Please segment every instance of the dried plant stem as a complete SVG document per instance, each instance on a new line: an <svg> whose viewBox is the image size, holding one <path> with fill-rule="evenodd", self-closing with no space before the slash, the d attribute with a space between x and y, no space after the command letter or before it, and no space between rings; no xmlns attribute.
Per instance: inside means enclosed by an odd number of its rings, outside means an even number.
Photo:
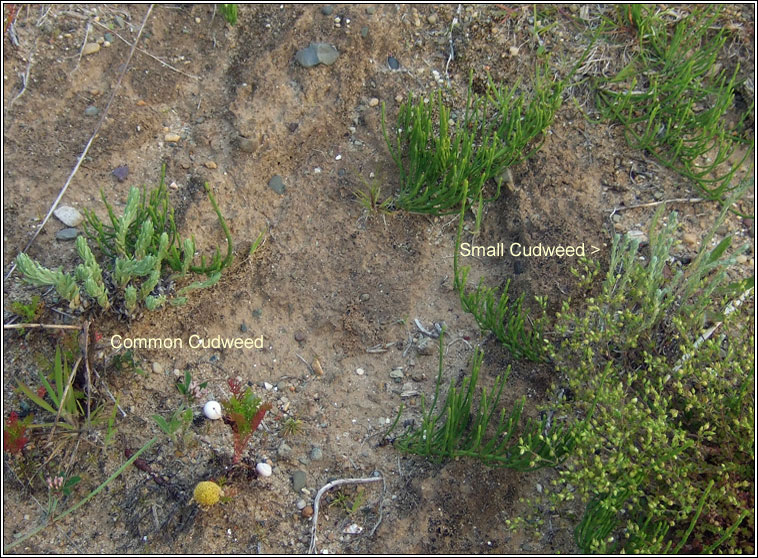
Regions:
<svg viewBox="0 0 758 558"><path fill-rule="evenodd" d="M384 482L383 476L378 477L358 478L337 479L323 486L318 492L314 501L314 511L312 521L311 536L311 540L308 553L312 554L316 553L316 542L317 524L320 500L323 494L329 490L336 487L348 484L366 484L380 481Z"/></svg>
<svg viewBox="0 0 758 558"><path fill-rule="evenodd" d="M77 325L53 324L31 323L22 323L18 324L4 324L3 329L18 329L35 328L58 329L74 329L78 330L82 327Z"/></svg>

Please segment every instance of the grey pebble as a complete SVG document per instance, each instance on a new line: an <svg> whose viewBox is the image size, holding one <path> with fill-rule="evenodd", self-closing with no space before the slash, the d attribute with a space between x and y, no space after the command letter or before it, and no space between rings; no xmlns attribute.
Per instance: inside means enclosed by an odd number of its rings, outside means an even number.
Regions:
<svg viewBox="0 0 758 558"><path fill-rule="evenodd" d="M367 37L369 32L369 28L367 26L363 26L360 31L360 34L362 38L366 38Z"/></svg>
<svg viewBox="0 0 758 558"><path fill-rule="evenodd" d="M64 241L68 241L75 240L80 233L78 229L74 228L64 228L57 232L55 236L57 240Z"/></svg>
<svg viewBox="0 0 758 558"><path fill-rule="evenodd" d="M435 347L434 343L430 341L427 337L423 337L418 343L417 348L417 352L419 355L423 355L427 356L435 354Z"/></svg>
<svg viewBox="0 0 758 558"><path fill-rule="evenodd" d="M371 15L373 15L375 12L375 7L371 6L370 6L366 8L366 14Z"/></svg>
<svg viewBox="0 0 758 558"><path fill-rule="evenodd" d="M315 461L323 458L323 451L318 447L313 447L310 453L310 459Z"/></svg>
<svg viewBox="0 0 758 558"><path fill-rule="evenodd" d="M113 43L114 39L114 37L112 33L110 33L106 32L104 35L104 40L109 42L112 43Z"/></svg>
<svg viewBox="0 0 758 558"><path fill-rule="evenodd" d="M55 217L69 227L75 227L82 223L84 218L78 210L69 206L60 206L53 213Z"/></svg>
<svg viewBox="0 0 758 558"><path fill-rule="evenodd" d="M86 108L84 112L86 116L94 116L98 115L99 111L99 110L96 106L92 105L91 105Z"/></svg>
<svg viewBox="0 0 758 558"><path fill-rule="evenodd" d="M310 68L320 63L326 65L331 65L337 60L339 53L335 47L327 43L312 43L307 47L299 50L296 54L296 59L303 67Z"/></svg>
<svg viewBox="0 0 758 558"><path fill-rule="evenodd" d="M294 339L299 343L300 343L306 340L306 335L301 330L297 330L294 334Z"/></svg>
<svg viewBox="0 0 758 558"><path fill-rule="evenodd" d="M395 70L399 68L400 64L398 60L392 56L389 56L387 60L388 65L391 69Z"/></svg>
<svg viewBox="0 0 758 558"><path fill-rule="evenodd" d="M292 479L293 485L293 489L298 493L305 487L306 483L306 473L301 470L296 470L293 474Z"/></svg>
<svg viewBox="0 0 758 558"><path fill-rule="evenodd" d="M404 376L404 374L402 370L402 368L395 368L389 374L392 379L394 379L399 382Z"/></svg>
<svg viewBox="0 0 758 558"><path fill-rule="evenodd" d="M335 47L327 43L316 43L316 51L319 62L326 65L331 65L338 59L339 53Z"/></svg>
<svg viewBox="0 0 758 558"><path fill-rule="evenodd" d="M364 293L360 295L360 301L362 302L366 302L370 299L370 295L368 293Z"/></svg>
<svg viewBox="0 0 758 558"><path fill-rule="evenodd" d="M297 501L296 506L298 510L301 510L307 506L306 501L303 499L301 499Z"/></svg>
<svg viewBox="0 0 758 558"><path fill-rule="evenodd" d="M321 12L323 15L328 16L332 14L333 12L333 8L329 5L327 5L322 7Z"/></svg>
<svg viewBox="0 0 758 558"><path fill-rule="evenodd" d="M290 446L283 442L284 443L280 444L277 450L277 453L280 457L285 458L290 456L292 452L292 450Z"/></svg>
<svg viewBox="0 0 758 558"><path fill-rule="evenodd" d="M247 325L243 322L240 326L240 330L242 333L246 333L248 330L248 329Z"/></svg>
<svg viewBox="0 0 758 558"><path fill-rule="evenodd" d="M285 194L285 186L282 177L279 175L275 175L268 181L268 186L277 193L281 195Z"/></svg>

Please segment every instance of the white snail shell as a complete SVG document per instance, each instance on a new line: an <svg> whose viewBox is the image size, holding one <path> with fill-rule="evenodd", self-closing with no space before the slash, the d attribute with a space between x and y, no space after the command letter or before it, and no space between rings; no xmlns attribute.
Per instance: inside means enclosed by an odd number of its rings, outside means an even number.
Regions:
<svg viewBox="0 0 758 558"><path fill-rule="evenodd" d="M221 405L216 401L208 401L203 408L203 413L208 419L215 420L221 419L223 415Z"/></svg>
<svg viewBox="0 0 758 558"><path fill-rule="evenodd" d="M256 470L259 476L264 477L268 477L272 475L272 469L270 465L264 462L256 464Z"/></svg>

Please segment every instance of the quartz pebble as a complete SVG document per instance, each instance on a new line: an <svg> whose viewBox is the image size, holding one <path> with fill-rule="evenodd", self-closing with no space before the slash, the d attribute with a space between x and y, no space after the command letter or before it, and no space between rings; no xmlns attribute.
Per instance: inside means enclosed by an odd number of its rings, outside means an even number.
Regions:
<svg viewBox="0 0 758 558"><path fill-rule="evenodd" d="M172 133L169 133L165 134L164 139L165 141L170 143L174 143L178 142L181 138L180 135Z"/></svg>
<svg viewBox="0 0 758 558"><path fill-rule="evenodd" d="M270 477L272 474L272 468L269 464L264 462L261 462L256 465L256 471L260 477Z"/></svg>
<svg viewBox="0 0 758 558"><path fill-rule="evenodd" d="M82 222L84 218L78 210L69 206L60 206L53 213L55 217L69 227L76 227Z"/></svg>
<svg viewBox="0 0 758 558"><path fill-rule="evenodd" d="M88 55L96 53L100 50L101 46L96 41L91 43L86 43L82 49L82 55Z"/></svg>
<svg viewBox="0 0 758 558"><path fill-rule="evenodd" d="M216 401L207 401L203 408L203 413L208 419L215 420L221 419L223 415L221 405Z"/></svg>

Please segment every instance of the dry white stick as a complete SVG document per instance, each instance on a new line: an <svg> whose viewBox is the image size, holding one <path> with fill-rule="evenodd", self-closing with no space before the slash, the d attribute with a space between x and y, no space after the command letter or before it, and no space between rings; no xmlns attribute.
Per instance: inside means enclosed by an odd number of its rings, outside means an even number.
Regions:
<svg viewBox="0 0 758 558"><path fill-rule="evenodd" d="M695 350L704 342L711 337L716 330L724 323L719 321L702 333L694 343L693 347ZM736 310L741 305L752 290L752 287L747 290L736 300L729 302L724 311L724 315L728 315ZM673 372L678 372L691 356L691 354L684 354L680 361L673 369Z"/></svg>
<svg viewBox="0 0 758 558"><path fill-rule="evenodd" d="M32 237L21 252L26 252L37 237L55 210L83 161L100 129L103 124L123 78L128 68L137 44L152 10L154 5L150 4L134 43L124 64L123 69L114 88L110 98L94 131L77 161L69 176L42 222L37 229ZM16 265L15 260L5 278L7 280L15 269Z"/></svg>
<svg viewBox="0 0 758 558"><path fill-rule="evenodd" d="M697 203L710 200L702 198L678 198L674 199L670 199L646 203L627 206L617 207L614 208L609 216L612 217L616 213L623 210L647 207L651 207L667 203Z"/></svg>
<svg viewBox="0 0 758 558"><path fill-rule="evenodd" d="M34 52L29 55L29 60L24 74L19 74L22 80L22 88L18 94L10 101L8 108L10 109L13 105L23 94L26 90L29 82L30 71L33 60Z"/></svg>
<svg viewBox="0 0 758 558"><path fill-rule="evenodd" d="M6 324L2 327L5 329L15 329L36 328L59 329L81 329L81 326L76 325L52 324L30 323L22 323L18 324Z"/></svg>
<svg viewBox="0 0 758 558"><path fill-rule="evenodd" d="M317 494L314 501L314 511L312 521L311 536L311 540L308 553L312 554L316 553L316 541L317 523L320 499L325 492L335 487L347 484L366 484L374 482L384 481L383 475L378 477L358 478L338 479L327 484L320 489Z"/></svg>

